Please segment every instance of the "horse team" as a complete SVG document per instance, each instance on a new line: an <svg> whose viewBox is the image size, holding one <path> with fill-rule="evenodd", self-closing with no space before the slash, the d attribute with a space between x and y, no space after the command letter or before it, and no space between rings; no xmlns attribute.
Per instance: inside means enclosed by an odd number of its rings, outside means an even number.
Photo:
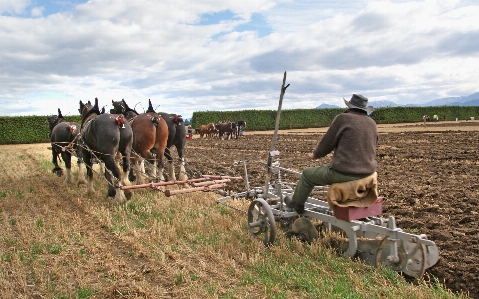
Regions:
<svg viewBox="0 0 479 299"><path fill-rule="evenodd" d="M58 108L58 115L46 117L50 130L50 139L52 146L52 162L54 166L53 172L60 177L64 172L58 164L58 155L64 160L67 174L64 183L72 183L71 164L71 156L75 151L78 161L78 184L85 183L81 166L85 162L87 169L87 194L92 195L95 191L93 187L93 164L96 160L103 166L105 177L108 182L108 196L114 198L114 202L123 202L131 197L131 190L124 191L120 187L131 185L131 181L135 180L141 184L145 179L163 181L164 156L168 161L168 172L170 180L176 181L172 157L170 148L175 145L180 161L180 167L179 180L188 180L185 168L184 149L186 142L186 131L181 115L162 113L155 113L150 100L148 110L144 113L139 113L129 107L124 100L116 102L112 101L113 108L106 114L103 108L100 112L97 97L94 103L80 101L79 111L82 119L81 124L66 121ZM122 163L117 163L119 157Z"/></svg>
<svg viewBox="0 0 479 299"><path fill-rule="evenodd" d="M206 125L201 125L197 130L201 138L212 138L216 136L220 139L232 139L234 135L236 140L242 131L246 126L246 120L239 120L235 122L231 122L224 120L214 124L215 123L210 123Z"/></svg>

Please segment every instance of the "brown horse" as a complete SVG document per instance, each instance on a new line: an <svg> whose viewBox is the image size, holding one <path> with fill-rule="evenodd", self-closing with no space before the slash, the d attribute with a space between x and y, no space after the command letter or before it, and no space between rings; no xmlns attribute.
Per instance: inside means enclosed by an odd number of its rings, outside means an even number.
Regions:
<svg viewBox="0 0 479 299"><path fill-rule="evenodd" d="M200 138L203 138L207 136L207 131L208 133L206 125L201 125L199 128L199 132Z"/></svg>
<svg viewBox="0 0 479 299"><path fill-rule="evenodd" d="M183 120L182 116L176 114L158 113L161 117L167 124L168 135L166 147L164 150L164 155L168 161L168 171L169 179L176 182L176 177L174 169L173 160L170 149L173 145L176 148L179 158L180 163L179 178L180 181L187 180L188 178L185 168L184 150L186 143L186 131ZM131 110L123 99L120 105L113 103L114 107L125 107L126 109L125 115ZM154 111L151 105L151 101L149 101L149 108L147 112L150 111L154 112ZM157 158L160 159L160 153L157 152Z"/></svg>
<svg viewBox="0 0 479 299"><path fill-rule="evenodd" d="M210 123L206 125L201 125L199 128L199 133L201 138L206 137L206 138L211 137L211 138L215 135L216 131L215 125L214 123Z"/></svg>
<svg viewBox="0 0 479 299"><path fill-rule="evenodd" d="M148 109L145 114L140 114L128 106L124 100L116 102L112 100L112 104L114 108L109 111L112 113L120 113L125 115L130 122L133 132L133 148L134 152L143 158L134 162L138 176L135 176L132 172L130 179L133 180L137 177L137 183L141 184L145 182L145 173L150 175L157 180L157 169L158 171L158 180L164 181L163 173L164 165L164 155L168 137L168 128L165 120L158 115L154 110L150 100ZM147 172L145 168L144 160L148 161L147 166Z"/></svg>
<svg viewBox="0 0 479 299"><path fill-rule="evenodd" d="M131 185L128 179L129 164L133 138L133 133L131 127L122 114L101 114L98 105L98 99L96 97L94 106L90 101L85 104L81 101L79 111L82 118L81 137L82 150L84 161L87 166L87 194L92 195L95 191L93 187L93 173L92 164L95 157L102 161L105 165L105 175L109 183L108 190L108 196L114 197L115 202L123 202L131 197L131 191L122 191L121 186ZM115 158L119 152L122 156L122 164L123 176L115 162Z"/></svg>

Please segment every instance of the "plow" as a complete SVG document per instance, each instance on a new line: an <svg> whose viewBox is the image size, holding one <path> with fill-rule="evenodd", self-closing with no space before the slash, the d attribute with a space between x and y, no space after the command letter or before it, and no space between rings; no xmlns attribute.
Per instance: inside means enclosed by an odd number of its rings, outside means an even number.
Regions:
<svg viewBox="0 0 479 299"><path fill-rule="evenodd" d="M278 132L281 109L284 94L289 84L285 86L286 76L285 71L278 108L274 134L266 166L266 177L264 186L250 188L248 180L247 161L243 161L246 191L227 195L215 201L219 204L224 204L228 201L240 198L247 198L252 199L247 211L248 228L251 236L260 240L267 246L273 246L277 232L277 223L288 228L299 239L311 242L319 236L313 221L320 223L320 227L326 231L334 231L339 232L348 239L338 250L347 258L358 258L377 267L382 266L418 279L423 276L426 270L436 264L439 258L439 250L435 243L427 238L426 234L415 234L404 231L396 226L394 215L382 219L382 203L383 199L379 197L377 201L368 207L346 207L330 206L326 198L329 186L316 186L305 204L305 212L300 216L292 209L288 208L284 202L285 196L292 196L296 184L282 180L282 173L296 174L299 178L301 173L290 169L282 168L278 161L272 161L281 154L275 150Z"/></svg>
<svg viewBox="0 0 479 299"><path fill-rule="evenodd" d="M345 240L338 250L346 258L358 258L369 264L379 267L387 267L395 271L414 278L421 278L427 269L435 265L439 259L439 250L435 243L424 234L407 232L397 227L394 215L386 218L381 217L383 198L379 197L375 203L367 207L331 207L326 198L330 186L316 186L305 204L304 214L299 215L284 203L284 198L293 194L297 183L288 182L283 180L283 174L300 176L301 172L281 167L278 158L280 154L275 148L278 135L279 122L283 97L289 84L285 86L286 76L285 71L277 113L274 133L267 163L264 163L266 173L264 186L250 187L247 168L247 160L243 161L244 176L224 176L204 175L200 178L181 181L159 182L121 187L121 189L131 189L150 188L164 192L165 196L202 191L212 191L223 197L216 199L216 203L228 206L228 201L245 198L251 201L246 212L249 232L252 237L259 240L266 246L273 246L278 232L277 225L289 228L288 235L310 243L320 237L320 232L337 232L343 236ZM246 191L234 193L222 190L231 180L245 180ZM188 184L188 188L173 190L162 190L165 185L183 185Z"/></svg>
<svg viewBox="0 0 479 299"><path fill-rule="evenodd" d="M299 217L297 213L287 207L283 201L284 197L293 193L295 184L282 181L281 176L282 172L301 174L292 170L283 168L276 162L271 165L273 178L266 191L263 186L254 188L243 192L228 195L215 200L219 205L238 198L247 198L252 199L247 211L248 228L251 236L260 240L267 246L273 246L278 231L277 224L287 227L301 240L312 242L318 237L316 228L313 222L319 222L321 229L338 232L346 236L347 240L339 250L345 257L358 258L370 264L379 267L384 266L418 279L423 276L426 270L436 264L439 258L439 251L435 243L427 238L425 234L415 234L406 232L396 226L395 218L391 215L387 218L381 218L382 206L382 198L378 199L375 204L367 208L359 208L353 207L332 209L324 198L328 190L328 186L316 186L312 193L313 197L309 197L305 205L305 212Z"/></svg>

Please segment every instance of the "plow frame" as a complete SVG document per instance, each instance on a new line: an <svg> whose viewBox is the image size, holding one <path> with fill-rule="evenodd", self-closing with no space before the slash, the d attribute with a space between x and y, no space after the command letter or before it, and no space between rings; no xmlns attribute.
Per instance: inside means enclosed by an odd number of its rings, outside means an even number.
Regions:
<svg viewBox="0 0 479 299"><path fill-rule="evenodd" d="M346 235L347 240L340 250L345 257L353 258L357 257L374 266L386 266L398 272L402 272L408 276L417 278L422 277L426 269L436 264L439 258L439 250L434 242L427 239L426 235L406 232L396 226L395 218L391 215L387 218L375 217L368 217L363 219L346 221L335 217L327 201L310 196L305 204L305 212L300 216L310 220L320 220L323 228L328 231L338 231ZM286 206L282 199L287 195L292 196L295 184L281 181L281 171L292 173L300 175L298 172L280 167L278 161L271 165L274 180L269 185L266 194L263 187L257 187L243 192L232 194L216 199L216 203L221 204L234 199L245 198L252 199L248 211L248 227L253 238L261 237L265 246L273 245L276 235L276 222L283 224L287 223L289 227L299 216L296 212ZM325 196L328 190L328 186L316 186L311 195ZM245 172L246 185L249 185L247 173ZM246 170L246 161L243 161Z"/></svg>

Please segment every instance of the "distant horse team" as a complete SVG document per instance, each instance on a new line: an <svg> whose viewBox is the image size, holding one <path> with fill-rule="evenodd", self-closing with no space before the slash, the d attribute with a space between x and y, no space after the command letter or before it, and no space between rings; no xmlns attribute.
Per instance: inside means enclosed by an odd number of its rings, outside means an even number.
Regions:
<svg viewBox="0 0 479 299"><path fill-rule="evenodd" d="M93 195L95 191L93 185L93 163L99 163L103 174L108 182L107 194L117 202L121 203L132 197L132 189L121 187L131 185L133 181L137 184L165 180L164 171L166 157L168 169L168 179L176 182L176 177L171 148L175 146L180 164L178 176L180 182L188 179L185 166L186 129L181 115L155 112L150 99L147 111L139 114L135 109L130 108L123 98L121 101L112 101L113 108L109 113L105 113L105 108L100 109L97 97L93 105L90 101L85 103L79 102L79 111L81 118L81 124L66 121L59 108L57 115L48 116L47 121L50 131L50 138L52 153L53 173L61 177L64 173L58 162L59 156L64 161L66 169L65 184L73 184L73 177L71 167L71 158L74 154L77 158L78 170L78 185L86 183L88 195ZM216 123L211 123L201 126L197 130L201 138L237 139L246 126L246 120L240 120L233 122L224 120ZM83 172L83 164L87 169L87 180L85 180Z"/></svg>
<svg viewBox="0 0 479 299"><path fill-rule="evenodd" d="M239 120L235 122L231 122L224 120L216 123L210 123L206 125L201 125L197 130L201 138L212 138L216 136L220 139L227 139L227 140L235 138L236 139L239 137L246 126L246 120Z"/></svg>

